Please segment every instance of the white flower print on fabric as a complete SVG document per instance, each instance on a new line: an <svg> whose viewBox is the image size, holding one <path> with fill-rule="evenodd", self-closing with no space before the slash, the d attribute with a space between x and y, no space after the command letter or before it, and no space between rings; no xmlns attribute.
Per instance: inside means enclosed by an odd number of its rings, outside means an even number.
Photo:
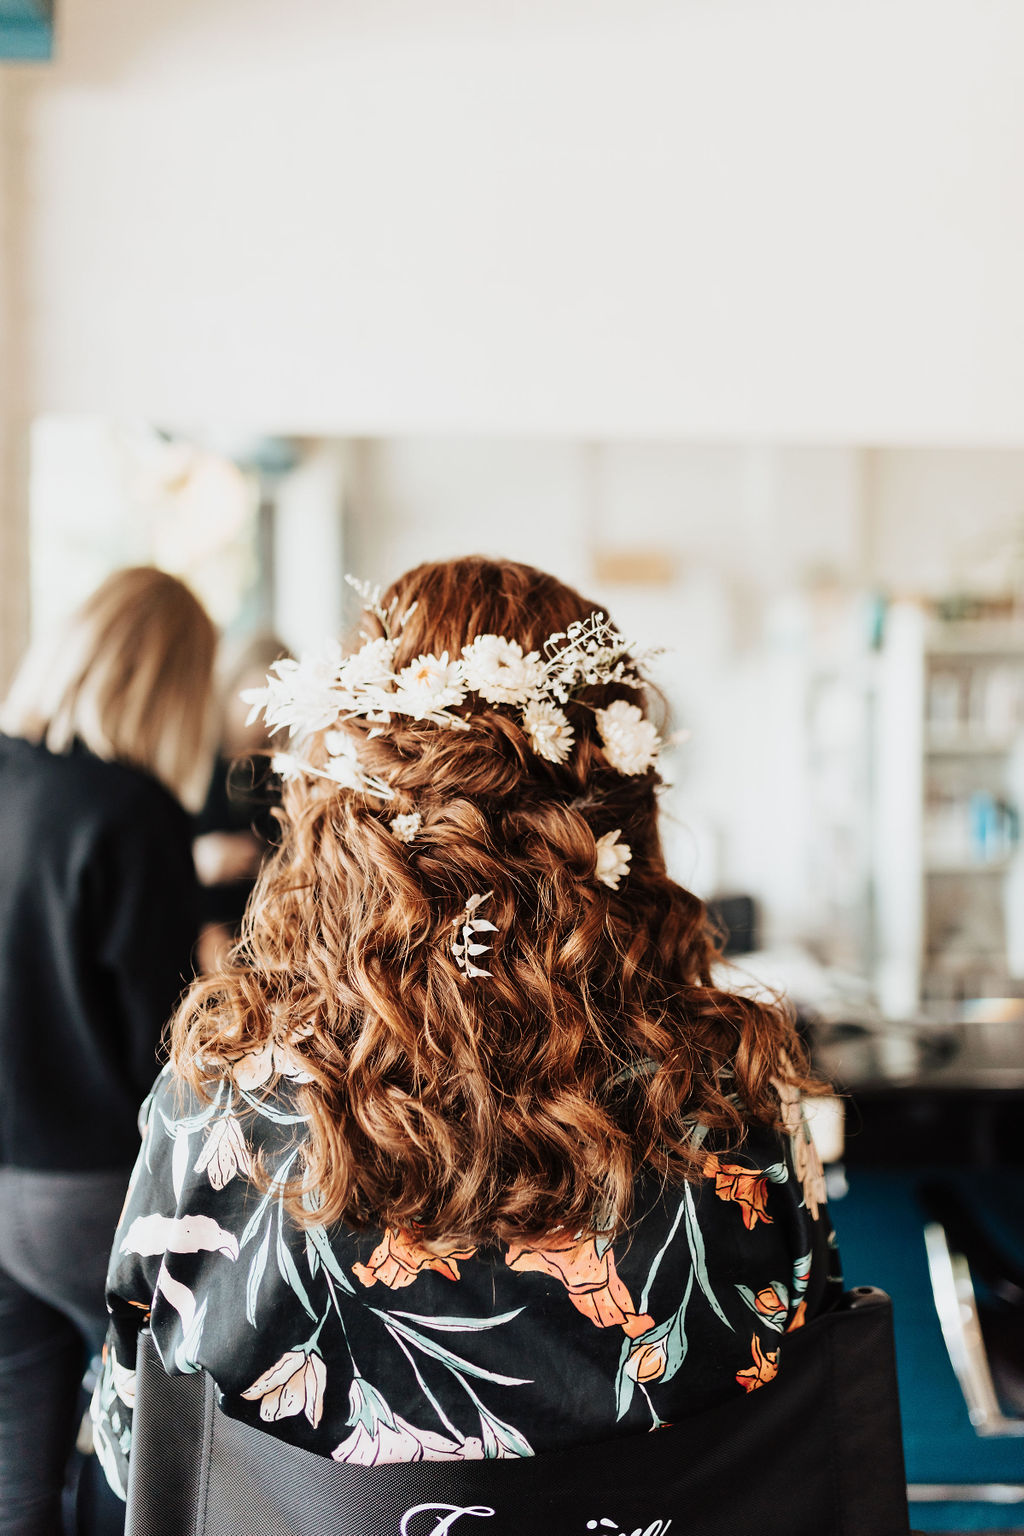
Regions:
<svg viewBox="0 0 1024 1536"><path fill-rule="evenodd" d="M564 712L556 706L543 701L537 701L528 705L523 714L523 728L529 738L532 749L538 756L560 765L568 760L574 741L574 733Z"/></svg>
<svg viewBox="0 0 1024 1536"><path fill-rule="evenodd" d="M111 1361L111 1370L114 1389L117 1395L126 1406L133 1409L135 1402L137 1379L137 1371L124 1366L117 1360L115 1352Z"/></svg>
<svg viewBox="0 0 1024 1536"><path fill-rule="evenodd" d="M240 1172L246 1175L253 1174L253 1164L240 1122L234 1116L226 1115L212 1124L199 1157L194 1166L196 1172L206 1171L213 1189L220 1190Z"/></svg>
<svg viewBox="0 0 1024 1536"><path fill-rule="evenodd" d="M603 710L596 710L596 718L605 757L612 768L628 777L645 773L656 761L660 747L660 739L654 725L645 719L637 706L618 700Z"/></svg>
<svg viewBox="0 0 1024 1536"><path fill-rule="evenodd" d="M394 836L400 841L407 844L413 842L420 829L422 821L421 813L416 812L394 816L390 823L391 830Z"/></svg>
<svg viewBox="0 0 1024 1536"><path fill-rule="evenodd" d="M315 1080L307 1070L301 1058L289 1045L282 1043L268 1043L267 1045L244 1052L231 1061L231 1071L234 1081L239 1088L249 1091L262 1087L275 1075L297 1084L311 1083Z"/></svg>
<svg viewBox="0 0 1024 1536"><path fill-rule="evenodd" d="M628 844L618 841L621 830L617 828L596 840L597 857L596 862L596 879L613 890L618 890L620 879L628 874L628 869L631 858L631 849Z"/></svg>
<svg viewBox="0 0 1024 1536"><path fill-rule="evenodd" d="M482 1459L485 1451L478 1436L458 1441L436 1432L416 1427L392 1411L380 1392L364 1378L356 1374L349 1389L350 1414L347 1422L355 1428L331 1453L333 1460L359 1465L436 1460Z"/></svg>
<svg viewBox="0 0 1024 1536"><path fill-rule="evenodd" d="M120 1245L119 1252L150 1256L168 1253L218 1252L232 1259L237 1259L239 1250L238 1240L233 1233L223 1228L211 1217L204 1215L185 1215L177 1218L154 1213L133 1219Z"/></svg>
<svg viewBox="0 0 1024 1536"><path fill-rule="evenodd" d="M521 705L532 699L543 686L544 671L539 652L533 651L525 655L519 643L492 634L486 634L478 637L462 651L466 686L492 704Z"/></svg>
<svg viewBox="0 0 1024 1536"><path fill-rule="evenodd" d="M479 919L474 915L480 906L490 898L493 892L474 894L465 904L463 917L456 920L456 926L459 931L451 946L459 969L469 978L491 977L492 973L476 965L470 957L488 952L491 946L479 942L475 935L484 932L498 932L496 925L485 919Z"/></svg>
<svg viewBox="0 0 1024 1536"><path fill-rule="evenodd" d="M302 1413L314 1428L318 1427L322 1414L327 1372L325 1362L317 1351L309 1349L288 1350L246 1390L240 1394L246 1400L260 1402L260 1416L264 1421L273 1422L285 1417Z"/></svg>

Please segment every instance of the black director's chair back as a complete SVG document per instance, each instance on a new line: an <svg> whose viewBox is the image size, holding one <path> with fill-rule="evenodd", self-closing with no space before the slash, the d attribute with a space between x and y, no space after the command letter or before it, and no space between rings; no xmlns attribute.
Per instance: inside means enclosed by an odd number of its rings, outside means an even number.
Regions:
<svg viewBox="0 0 1024 1536"><path fill-rule="evenodd" d="M525 1536L802 1536L906 1536L909 1529L889 1298L881 1291L864 1287L847 1293L840 1307L783 1339L779 1376L747 1396L662 1430L522 1459L349 1466L297 1449L219 1412L213 1382L205 1374L168 1378L149 1334L141 1335L126 1536Z"/></svg>

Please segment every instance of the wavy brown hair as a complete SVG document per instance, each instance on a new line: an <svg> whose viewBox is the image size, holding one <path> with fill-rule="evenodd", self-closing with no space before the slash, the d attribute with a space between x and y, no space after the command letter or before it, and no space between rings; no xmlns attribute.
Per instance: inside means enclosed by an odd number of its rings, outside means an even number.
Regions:
<svg viewBox="0 0 1024 1536"><path fill-rule="evenodd" d="M325 780L298 779L284 786L281 845L265 866L249 908L241 941L224 970L193 985L172 1027L176 1071L201 1091L243 1051L290 1043L315 1081L303 1090L310 1118L304 1184L319 1189L318 1221L415 1228L420 1239L513 1240L562 1228L611 1231L628 1221L637 1176L646 1168L667 1181L693 1177L703 1161L697 1124L736 1146L750 1121L779 1124L775 1077L807 1087L802 1053L786 1012L713 985L716 944L703 902L667 876L657 829L656 770L628 778L605 762L592 713L618 697L643 704L634 691L616 685L589 689L567 707L576 742L565 765L535 756L512 709L467 697L467 731L399 717L374 737L366 721L352 720L363 767L392 785L395 799L382 805ZM469 558L419 566L395 582L383 599L414 611L401 632L396 671L424 652L455 656L478 634L504 635L533 650L594 607L550 575L521 564ZM450 947L468 898L492 891L485 913L497 926L484 980L463 976ZM633 852L628 875L614 891L596 880L596 839L617 828ZM394 815L415 811L423 818L414 842L399 842L388 826Z"/></svg>

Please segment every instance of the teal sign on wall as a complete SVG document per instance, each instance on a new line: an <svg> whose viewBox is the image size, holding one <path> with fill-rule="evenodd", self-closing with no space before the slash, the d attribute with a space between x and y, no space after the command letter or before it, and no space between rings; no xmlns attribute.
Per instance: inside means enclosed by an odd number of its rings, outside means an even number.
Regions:
<svg viewBox="0 0 1024 1536"><path fill-rule="evenodd" d="M0 0L0 60L19 61L46 60L51 56L53 41L53 0Z"/></svg>

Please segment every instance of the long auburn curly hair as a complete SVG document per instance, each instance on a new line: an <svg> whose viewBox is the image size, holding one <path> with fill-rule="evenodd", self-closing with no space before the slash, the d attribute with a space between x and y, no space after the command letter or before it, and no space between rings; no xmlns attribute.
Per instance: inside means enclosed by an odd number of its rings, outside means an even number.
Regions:
<svg viewBox="0 0 1024 1536"><path fill-rule="evenodd" d="M612 1232L628 1221L637 1176L645 1169L672 1182L697 1176L705 1156L695 1124L735 1147L750 1122L780 1124L775 1078L815 1091L790 1019L783 1009L719 989L711 980L718 947L703 903L666 874L657 826L656 770L630 777L611 769L603 755L592 712L619 697L643 705L635 691L615 685L590 689L566 707L576 743L562 766L535 756L512 709L466 698L467 731L397 717L377 736L364 720L351 720L363 766L392 785L395 799L383 804L319 778L285 784L280 846L266 863L249 906L241 940L222 971L194 983L172 1026L175 1071L203 1094L242 1052L287 1045L314 1081L302 1089L309 1117L303 1180L288 1195L298 1220L310 1219L301 1191L316 1188L317 1221L415 1229L419 1240L513 1241L561 1229ZM475 557L419 566L396 581L383 598L415 609L401 633L396 671L424 652L456 656L477 634L505 635L532 650L594 607L550 575L521 564ZM493 891L485 913L496 925L485 981L462 975L450 947L469 897ZM633 852L628 874L617 891L596 880L596 839L617 828ZM404 844L389 829L394 815L415 811L423 818L414 841Z"/></svg>

